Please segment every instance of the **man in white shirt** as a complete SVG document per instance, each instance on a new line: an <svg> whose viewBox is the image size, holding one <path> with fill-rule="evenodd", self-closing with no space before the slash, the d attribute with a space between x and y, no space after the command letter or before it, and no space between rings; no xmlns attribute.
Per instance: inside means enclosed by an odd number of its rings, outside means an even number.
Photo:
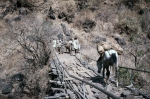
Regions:
<svg viewBox="0 0 150 99"><path fill-rule="evenodd" d="M56 48L56 39L53 38L52 42L53 46L52 44L53 48Z"/></svg>
<svg viewBox="0 0 150 99"><path fill-rule="evenodd" d="M75 37L73 43L74 48L75 52L76 54L79 49L80 49L80 45L78 40L76 36Z"/></svg>
<svg viewBox="0 0 150 99"><path fill-rule="evenodd" d="M57 42L58 53L60 54L61 53L62 41L60 38Z"/></svg>

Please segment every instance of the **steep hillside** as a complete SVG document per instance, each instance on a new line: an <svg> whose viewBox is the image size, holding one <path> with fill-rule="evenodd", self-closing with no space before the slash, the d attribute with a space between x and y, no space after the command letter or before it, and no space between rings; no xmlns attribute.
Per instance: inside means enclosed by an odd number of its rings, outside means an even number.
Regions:
<svg viewBox="0 0 150 99"><path fill-rule="evenodd" d="M49 65L49 61L52 57L51 48L51 42L52 38L57 38L57 36L63 36L64 40L66 41L70 38L77 36L81 44L81 48L91 47L96 49L97 44L102 41L106 41L110 43L116 43L120 45L124 50L123 54L119 56L119 65L122 66L142 69L146 70L150 70L150 16L150 0L1 0L0 3L0 74L0 90L4 85L11 84L13 91L5 95L8 97L16 97L16 99L20 99L22 96L24 99L31 98L35 99L43 97L46 94L48 86L50 86L48 77L48 73L50 70ZM98 57L98 54L94 54L93 58ZM144 74L139 76L147 77L148 75ZM146 82L150 82L149 79L144 78ZM88 51L84 54L90 54ZM23 79L18 81L17 79ZM17 87L20 85L22 87Z"/></svg>

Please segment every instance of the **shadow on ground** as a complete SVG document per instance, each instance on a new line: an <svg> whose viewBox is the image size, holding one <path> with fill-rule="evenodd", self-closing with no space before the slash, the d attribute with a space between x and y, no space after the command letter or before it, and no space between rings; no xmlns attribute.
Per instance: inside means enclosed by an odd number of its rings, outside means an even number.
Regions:
<svg viewBox="0 0 150 99"><path fill-rule="evenodd" d="M92 82L96 83L100 83L101 84L105 87L106 86L106 82L104 80L102 76L97 76L93 77L85 78L85 80L92 80Z"/></svg>

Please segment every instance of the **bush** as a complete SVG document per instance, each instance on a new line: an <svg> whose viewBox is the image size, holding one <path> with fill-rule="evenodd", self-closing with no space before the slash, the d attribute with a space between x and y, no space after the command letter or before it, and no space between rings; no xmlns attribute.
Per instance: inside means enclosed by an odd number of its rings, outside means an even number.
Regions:
<svg viewBox="0 0 150 99"><path fill-rule="evenodd" d="M128 70L129 69L120 68L119 71L119 82L122 82L123 86L126 86L130 84L130 74Z"/></svg>

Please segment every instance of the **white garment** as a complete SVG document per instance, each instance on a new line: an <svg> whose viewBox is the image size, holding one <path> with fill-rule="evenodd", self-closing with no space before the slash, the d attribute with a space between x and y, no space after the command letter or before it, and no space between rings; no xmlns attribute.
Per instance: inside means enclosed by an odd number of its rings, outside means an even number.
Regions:
<svg viewBox="0 0 150 99"><path fill-rule="evenodd" d="M63 41L59 40L57 42L57 47L61 47L62 46L62 42Z"/></svg>
<svg viewBox="0 0 150 99"><path fill-rule="evenodd" d="M56 45L56 40L51 41L53 42L53 46L55 49Z"/></svg>
<svg viewBox="0 0 150 99"><path fill-rule="evenodd" d="M73 43L70 39L69 44L73 44Z"/></svg>
<svg viewBox="0 0 150 99"><path fill-rule="evenodd" d="M78 39L77 39L73 41L74 49L80 49L80 45Z"/></svg>

